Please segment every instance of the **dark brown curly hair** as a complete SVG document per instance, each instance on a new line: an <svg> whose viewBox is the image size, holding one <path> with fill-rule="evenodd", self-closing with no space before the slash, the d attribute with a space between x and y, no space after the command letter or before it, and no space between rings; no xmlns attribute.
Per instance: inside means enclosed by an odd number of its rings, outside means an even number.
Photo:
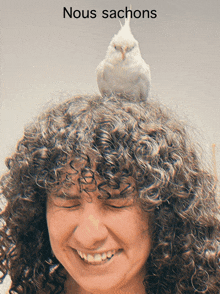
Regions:
<svg viewBox="0 0 220 294"><path fill-rule="evenodd" d="M155 102L137 104L113 97L105 98L98 96L79 96L71 99L46 111L33 123L26 127L23 138L18 142L16 152L5 161L9 171L1 177L1 194L7 204L1 213L0 250L0 261L1 281L9 274L12 281L10 293L49 293L58 294L64 291L65 276L62 266L52 254L48 234L46 219L46 203L48 191L60 183L62 171L71 158L86 160L88 167L91 160L96 161L96 171L110 187L118 187L124 178L132 176L136 183L140 202L144 211L152 214L152 251L146 263L147 272L144 282L147 294L220 293L219 233L220 229L216 199L215 184L212 176L201 167L200 159L187 134L184 125L174 118L172 113Z"/></svg>

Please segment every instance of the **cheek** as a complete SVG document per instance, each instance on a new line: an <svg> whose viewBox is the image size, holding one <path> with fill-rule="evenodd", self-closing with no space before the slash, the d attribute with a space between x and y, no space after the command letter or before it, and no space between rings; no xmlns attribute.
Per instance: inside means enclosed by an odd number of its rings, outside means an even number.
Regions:
<svg viewBox="0 0 220 294"><path fill-rule="evenodd" d="M140 211L134 211L130 213L125 217L120 220L118 218L116 223L115 221L115 226L117 229L117 233L115 230L115 234L122 243L122 247L125 249L124 253L129 264L129 267L135 270L139 270L143 267L147 260L150 254L152 241L151 240L151 234L148 223L148 216Z"/></svg>
<svg viewBox="0 0 220 294"><path fill-rule="evenodd" d="M126 235L127 240L129 247L129 249L132 255L136 260L138 263L138 259L142 261L146 261L147 260L150 253L151 247L151 235L149 225L148 216L141 211L138 210L134 215L130 217L130 221L127 226Z"/></svg>
<svg viewBox="0 0 220 294"><path fill-rule="evenodd" d="M129 247L136 246L143 244L149 243L151 238L150 235L148 223L148 216L138 209L133 209L135 210L127 211L127 212L120 215L120 214L111 219L109 226L118 238Z"/></svg>
<svg viewBox="0 0 220 294"><path fill-rule="evenodd" d="M144 219L136 219L136 222L134 222L133 227L133 234L131 231L127 233L129 245L129 251L134 263L134 265L137 264L138 266L138 264L143 266L147 260L150 254L152 244L152 240L150 231L148 223L148 217L147 219L143 218Z"/></svg>
<svg viewBox="0 0 220 294"><path fill-rule="evenodd" d="M61 211L48 208L46 218L47 216L47 223L50 241L52 248L55 247L59 247L63 245L67 240L74 228L73 227L74 224L70 222L70 219L67 214L65 214Z"/></svg>

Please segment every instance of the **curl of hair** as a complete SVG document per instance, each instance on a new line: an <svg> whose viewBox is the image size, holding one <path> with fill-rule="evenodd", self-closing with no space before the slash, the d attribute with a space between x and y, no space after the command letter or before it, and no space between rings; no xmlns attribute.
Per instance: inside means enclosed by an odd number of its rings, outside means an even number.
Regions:
<svg viewBox="0 0 220 294"><path fill-rule="evenodd" d="M1 214L2 227L0 233L0 262L1 280L9 273L12 281L10 293L48 293L59 294L64 290L65 277L62 266L52 254L48 235L46 219L46 203L48 191L59 183L63 168L70 159L76 160L80 158L89 162L95 158L97 172L110 186L118 186L129 176L133 177L136 183L142 208L152 216L152 236L153 242L151 254L146 264L147 273L144 283L148 294L163 293L188 293L220 293L219 244L219 224L214 182L213 177L202 168L197 154L189 139L184 126L156 102L143 103L139 105L113 97L107 99L99 96L79 96L71 99L46 111L37 120L26 128L22 139L18 142L16 151L6 162L9 171L1 177L1 194L8 202Z"/></svg>

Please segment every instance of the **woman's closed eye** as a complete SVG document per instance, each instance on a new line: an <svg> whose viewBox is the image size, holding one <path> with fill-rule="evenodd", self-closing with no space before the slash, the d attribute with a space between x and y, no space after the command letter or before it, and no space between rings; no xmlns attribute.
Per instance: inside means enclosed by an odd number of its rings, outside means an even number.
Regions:
<svg viewBox="0 0 220 294"><path fill-rule="evenodd" d="M124 208L129 207L133 204L133 199L121 198L117 198L119 199L106 199L104 202L105 206L115 209L120 209Z"/></svg>
<svg viewBox="0 0 220 294"><path fill-rule="evenodd" d="M53 196L53 201L56 206L66 208L77 208L81 206L81 204L80 197L71 197L64 195L59 195L54 197Z"/></svg>

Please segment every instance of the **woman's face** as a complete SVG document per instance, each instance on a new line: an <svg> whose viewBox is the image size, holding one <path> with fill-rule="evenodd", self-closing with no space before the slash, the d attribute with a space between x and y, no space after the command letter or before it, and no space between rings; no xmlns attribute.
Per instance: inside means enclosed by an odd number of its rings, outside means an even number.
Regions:
<svg viewBox="0 0 220 294"><path fill-rule="evenodd" d="M126 183L121 185L120 189L112 189L108 188L108 192L116 199L100 199L100 190L96 188L90 189L82 189L79 184L80 180L66 188L62 188L57 192L52 192L48 195L47 208L47 219L50 241L53 252L57 258L67 271L72 281L72 285L76 285L80 293L114 293L114 291L123 290L127 293L144 293L143 281L145 273L145 264L150 252L151 246L151 239L148 224L148 218L131 195L127 198L118 198L122 190L126 190ZM134 181L129 177L128 182ZM97 184L100 181L96 179Z"/></svg>

